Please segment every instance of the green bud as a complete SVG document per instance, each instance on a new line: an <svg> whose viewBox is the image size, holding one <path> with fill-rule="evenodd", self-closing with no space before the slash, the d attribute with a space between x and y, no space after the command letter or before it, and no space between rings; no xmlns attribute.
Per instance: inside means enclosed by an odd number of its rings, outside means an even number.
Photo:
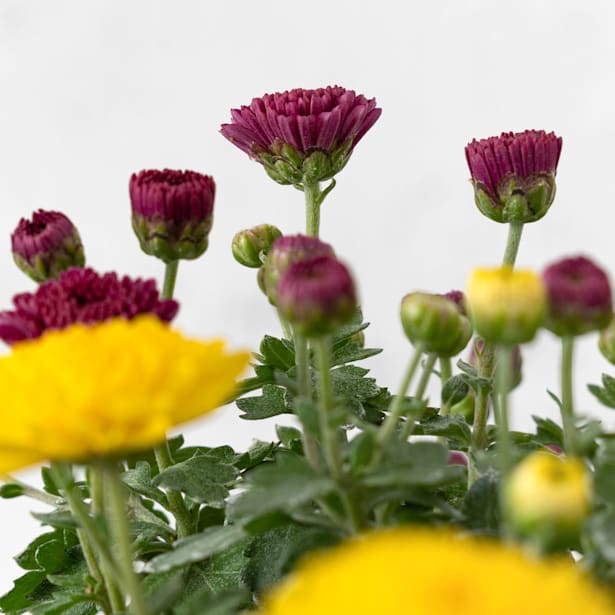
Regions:
<svg viewBox="0 0 615 615"><path fill-rule="evenodd" d="M267 224L262 224L249 229L243 230L236 233L232 241L232 253L235 259L241 264L247 267L254 268L259 268L263 263L270 247L277 238L282 236L281 232L277 227Z"/></svg>

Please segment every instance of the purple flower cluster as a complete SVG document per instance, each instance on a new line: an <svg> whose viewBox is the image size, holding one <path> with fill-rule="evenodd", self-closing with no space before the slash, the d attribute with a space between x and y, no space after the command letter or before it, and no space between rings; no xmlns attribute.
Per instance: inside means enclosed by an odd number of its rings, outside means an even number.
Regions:
<svg viewBox="0 0 615 615"><path fill-rule="evenodd" d="M24 293L16 295L13 300L16 310L0 312L0 339L9 344L39 337L48 329L61 329L76 323L90 324L104 321L115 317L134 318L140 314L149 313L154 315L164 322L170 322L175 316L178 310L178 303L173 300L161 300L154 280L132 279L126 276L119 278L115 272L100 274L90 268L72 268L60 274L58 280L51 280L40 285L34 293Z"/></svg>

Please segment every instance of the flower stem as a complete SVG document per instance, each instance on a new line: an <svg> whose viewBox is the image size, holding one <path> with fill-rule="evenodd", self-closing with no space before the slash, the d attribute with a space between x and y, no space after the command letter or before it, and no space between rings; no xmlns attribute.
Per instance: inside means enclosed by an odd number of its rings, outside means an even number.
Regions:
<svg viewBox="0 0 615 615"><path fill-rule="evenodd" d="M319 237L320 218L321 194L319 181L312 183L307 183L303 185L304 190L306 210L306 233L308 236Z"/></svg>
<svg viewBox="0 0 615 615"><path fill-rule="evenodd" d="M436 353L429 353L423 367L423 371L414 395L414 400L419 403L423 402L424 395L436 361L438 357ZM414 415L409 416L402 429L401 434L402 442L408 439L412 434L416 425L416 421L420 416L415 417Z"/></svg>
<svg viewBox="0 0 615 615"><path fill-rule="evenodd" d="M423 351L423 344L417 343L407 368L396 396L392 399L387 417L380 428L376 437L376 459L378 459L382 451L393 434L401 416L403 407L403 402L420 361Z"/></svg>
<svg viewBox="0 0 615 615"><path fill-rule="evenodd" d="M510 222L509 224L507 241L502 264L514 267L519 247L523 229L523 222Z"/></svg>
<svg viewBox="0 0 615 615"><path fill-rule="evenodd" d="M496 377L497 401L495 408L497 435L497 447L502 481L505 481L512 464L512 441L509 426L509 405L508 401L512 378L513 362L513 350L512 346L502 345L497 348Z"/></svg>
<svg viewBox="0 0 615 615"><path fill-rule="evenodd" d="M147 609L140 582L134 568L134 556L131 544L126 507L125 487L121 482L117 466L112 462L103 460L101 469L103 473L105 490L107 497L107 513L106 517L117 549L117 554L126 589L130 599L129 606L129 612L135 615L148 615Z"/></svg>
<svg viewBox="0 0 615 615"><path fill-rule="evenodd" d="M177 274L179 261L177 260L166 263L162 294L161 295L161 299L169 299L173 297Z"/></svg>
<svg viewBox="0 0 615 615"><path fill-rule="evenodd" d="M451 360L449 357L439 357L441 383L443 387L451 377L452 373Z"/></svg>
<svg viewBox="0 0 615 615"><path fill-rule="evenodd" d="M308 355L308 340L296 330L294 331L295 359L297 371L298 389L298 399L311 400L311 386ZM316 440L312 434L308 432L307 428L303 425L302 434L302 440L305 455L312 467L318 468L319 464L319 454Z"/></svg>
<svg viewBox="0 0 615 615"><path fill-rule="evenodd" d="M340 455L338 433L336 427L331 425L332 401L332 392L330 374L329 339L325 337L313 339L314 346L317 352L320 390L319 401L319 412L321 439L325 459L332 475L340 487L340 494L347 516L351 533L355 534L364 526L361 510L356 500L347 488L347 480L343 468Z"/></svg>
<svg viewBox="0 0 615 615"><path fill-rule="evenodd" d="M563 336L562 341L561 370L561 411L565 448L566 452L570 455L575 455L577 446L574 416L573 391L573 360L574 340L574 336Z"/></svg>
<svg viewBox="0 0 615 615"><path fill-rule="evenodd" d="M48 493L27 484L10 475L5 475L0 477L0 481L6 484L16 485L20 487L23 495L52 506L58 506L61 502L61 498Z"/></svg>

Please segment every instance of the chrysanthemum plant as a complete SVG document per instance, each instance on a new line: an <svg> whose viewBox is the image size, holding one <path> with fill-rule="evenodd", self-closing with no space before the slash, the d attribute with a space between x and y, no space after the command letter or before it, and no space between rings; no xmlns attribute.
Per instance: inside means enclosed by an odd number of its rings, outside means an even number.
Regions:
<svg viewBox="0 0 615 615"><path fill-rule="evenodd" d="M141 171L130 179L133 226L143 250L165 263L162 295L154 283L86 269L79 233L62 213L38 212L32 222L21 221L12 238L15 261L41 285L35 292L16 295L13 310L0 313L0 337L12 348L0 361L2 435L0 441L1 497L30 497L49 508L34 515L47 529L15 558L25 572L0 600L2 612L47 614L222 615L253 612L265 614L471 614L615 614L615 434L577 410L573 394L573 353L575 337L600 330L599 351L615 364L615 329L609 280L604 271L586 257L563 258L540 274L514 269L524 226L542 218L552 204L562 139L542 131L511 133L471 143L465 148L478 210L510 230L501 265L472 271L464 292L413 288L401 301L401 325L413 348L396 391L378 385L361 363L381 351L368 347L353 276L332 245L319 240L320 210L356 146L381 115L375 101L339 87L269 94L233 111L221 134L262 165L272 179L304 191L307 224L286 235L269 223L236 233L231 250L238 263L256 269L263 309L277 310L281 332L263 338L247 379L237 381L247 361L247 353L226 351L223 342L183 338L170 324L183 297L172 297L180 260L200 257L207 249L215 192L213 178L190 171ZM508 417L515 389L521 382L521 355L542 326L561 338L561 380L543 402L557 404L562 424L535 416L533 433L511 431ZM243 421L279 417L275 441L257 441L247 450L185 445L181 436L166 440L168 429L234 400ZM605 374L590 390L602 404L615 409L615 378ZM43 463L41 487L23 484L8 473L36 463ZM440 381L440 396L427 397L430 380Z"/></svg>

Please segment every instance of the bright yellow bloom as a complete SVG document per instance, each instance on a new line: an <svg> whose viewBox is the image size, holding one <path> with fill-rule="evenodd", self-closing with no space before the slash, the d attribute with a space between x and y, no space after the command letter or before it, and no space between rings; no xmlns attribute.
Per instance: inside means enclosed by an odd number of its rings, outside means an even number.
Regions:
<svg viewBox="0 0 615 615"><path fill-rule="evenodd" d="M466 297L471 317L477 334L489 341L510 344L528 342L533 338L545 319L547 304L546 292L540 277L531 270L514 270L510 267L505 266L493 269L475 269L470 275L467 286Z"/></svg>
<svg viewBox="0 0 615 615"><path fill-rule="evenodd" d="M0 358L0 390L3 394L0 409L0 474L43 460L78 460L147 448L162 442L169 428L215 409L227 399L250 358L246 352L228 353L221 339L204 342L187 339L154 317L144 316L131 321L117 319L93 326L75 325L61 331L50 331L40 339L17 344L9 356Z"/></svg>
<svg viewBox="0 0 615 615"><path fill-rule="evenodd" d="M399 529L370 534L325 552L307 558L300 567L276 588L265 602L262 615L544 615L551 612L560 615L615 615L615 608L608 597L587 578L570 561L552 559L543 561L530 559L517 550L486 539L460 538L451 532L431 529Z"/></svg>
<svg viewBox="0 0 615 615"><path fill-rule="evenodd" d="M592 487L588 471L583 462L575 458L560 457L545 451L538 451L529 455L515 467L507 482L505 493L507 508L511 520L517 529L523 533L534 534L575 534L590 511L592 502Z"/></svg>

